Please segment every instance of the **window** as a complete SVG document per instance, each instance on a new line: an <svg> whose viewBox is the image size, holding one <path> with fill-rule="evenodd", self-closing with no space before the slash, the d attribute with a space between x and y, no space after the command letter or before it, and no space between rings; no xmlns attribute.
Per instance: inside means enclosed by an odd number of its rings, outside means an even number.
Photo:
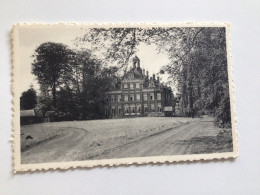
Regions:
<svg viewBox="0 0 260 195"><path fill-rule="evenodd" d="M136 83L136 89L140 89L140 83Z"/></svg>
<svg viewBox="0 0 260 195"><path fill-rule="evenodd" d="M154 93L150 93L150 100L154 100Z"/></svg>
<svg viewBox="0 0 260 195"><path fill-rule="evenodd" d="M109 115L109 109L107 108L105 108L105 115Z"/></svg>
<svg viewBox="0 0 260 195"><path fill-rule="evenodd" d="M157 100L161 100L161 93L157 93Z"/></svg>
<svg viewBox="0 0 260 195"><path fill-rule="evenodd" d="M111 102L115 102L115 95L111 95Z"/></svg>
<svg viewBox="0 0 260 195"><path fill-rule="evenodd" d="M130 106L131 110L130 108L131 114L135 114L135 105L132 105Z"/></svg>
<svg viewBox="0 0 260 195"><path fill-rule="evenodd" d="M118 95L117 97L117 101L120 102L121 102L121 95Z"/></svg>
<svg viewBox="0 0 260 195"><path fill-rule="evenodd" d="M147 101L147 93L144 93L143 95L144 101Z"/></svg>
<svg viewBox="0 0 260 195"><path fill-rule="evenodd" d="M130 94L130 101L134 101L134 94Z"/></svg>
<svg viewBox="0 0 260 195"><path fill-rule="evenodd" d="M124 85L124 89L128 89L128 84L126 82Z"/></svg>
<svg viewBox="0 0 260 195"><path fill-rule="evenodd" d="M122 108L120 107L118 107L118 114L120 115L122 112Z"/></svg>
<svg viewBox="0 0 260 195"><path fill-rule="evenodd" d="M144 104L144 112L147 113L148 113L148 105L146 104Z"/></svg>
<svg viewBox="0 0 260 195"><path fill-rule="evenodd" d="M130 89L134 89L134 84L132 83L130 83Z"/></svg>
<svg viewBox="0 0 260 195"><path fill-rule="evenodd" d="M128 99L128 95L124 95L124 101L126 101L127 103Z"/></svg>
<svg viewBox="0 0 260 195"><path fill-rule="evenodd" d="M112 107L111 110L111 114L114 115L116 114L116 110L115 107Z"/></svg>
<svg viewBox="0 0 260 195"><path fill-rule="evenodd" d="M136 108L137 106L137 113L141 113L141 104L137 104Z"/></svg>
<svg viewBox="0 0 260 195"><path fill-rule="evenodd" d="M161 103L158 103L158 110L156 111L161 112L162 112L162 110Z"/></svg>
<svg viewBox="0 0 260 195"><path fill-rule="evenodd" d="M136 100L139 101L140 101L140 94L136 94Z"/></svg>
<svg viewBox="0 0 260 195"><path fill-rule="evenodd" d="M154 104L151 104L151 112L155 112L155 108Z"/></svg>
<svg viewBox="0 0 260 195"><path fill-rule="evenodd" d="M110 97L106 96L106 102L109 102L109 98Z"/></svg>
<svg viewBox="0 0 260 195"><path fill-rule="evenodd" d="M124 105L124 112L127 116L129 113L129 107L126 103L126 105Z"/></svg>

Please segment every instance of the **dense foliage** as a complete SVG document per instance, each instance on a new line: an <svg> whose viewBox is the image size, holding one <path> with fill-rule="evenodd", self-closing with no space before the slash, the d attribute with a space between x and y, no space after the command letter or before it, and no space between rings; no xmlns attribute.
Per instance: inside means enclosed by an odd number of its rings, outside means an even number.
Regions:
<svg viewBox="0 0 260 195"><path fill-rule="evenodd" d="M36 107L37 101L36 91L34 90L32 86L27 91L23 92L20 98L20 106L21 110L35 109L34 108Z"/></svg>
<svg viewBox="0 0 260 195"><path fill-rule="evenodd" d="M68 49L66 45L61 44L57 43L47 42L40 45L35 51L34 57L35 57L34 61L32 64L32 73L37 76L38 81L40 85L45 87L47 90L51 90L52 94L52 99L53 107L56 107L57 100L56 99L56 92L58 88L66 83L71 71L70 62L72 58L74 53L69 49Z"/></svg>
<svg viewBox="0 0 260 195"><path fill-rule="evenodd" d="M40 87L41 94L39 96L39 102L38 106L43 114L49 111L53 111L52 116L55 121L71 120L90 119L103 117L103 110L102 93L108 89L117 72L117 68L113 67L108 68L102 67L102 63L93 56L89 50L82 50L78 51L69 49L68 47L62 44L48 42L42 44L35 50L34 59L32 66L32 73L37 77Z"/></svg>

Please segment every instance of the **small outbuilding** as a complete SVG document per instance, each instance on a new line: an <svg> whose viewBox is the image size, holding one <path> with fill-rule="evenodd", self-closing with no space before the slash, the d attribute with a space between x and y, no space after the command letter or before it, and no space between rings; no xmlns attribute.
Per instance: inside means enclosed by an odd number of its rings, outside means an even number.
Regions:
<svg viewBox="0 0 260 195"><path fill-rule="evenodd" d="M21 110L20 113L20 124L23 125L27 125L31 124L38 123L42 122L42 116L40 112L38 110L34 109L29 109L31 110Z"/></svg>

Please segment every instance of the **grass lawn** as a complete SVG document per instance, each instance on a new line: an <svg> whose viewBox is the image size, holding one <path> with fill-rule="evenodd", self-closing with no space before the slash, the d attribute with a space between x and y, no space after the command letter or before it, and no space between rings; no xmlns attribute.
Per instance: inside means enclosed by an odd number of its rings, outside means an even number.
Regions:
<svg viewBox="0 0 260 195"><path fill-rule="evenodd" d="M145 135L154 134L154 133L163 131L172 127L188 123L197 119L188 118L184 118L150 117L139 117L137 118L111 119L98 120L80 121L71 121L59 122L43 123L21 126L21 149L22 151L27 148L36 145L40 143L66 134L68 130L75 129L80 129L88 132L89 141L91 139L94 145L96 141L97 142L104 142L108 140L120 138L124 138L131 139ZM29 135L33 139L26 139Z"/></svg>

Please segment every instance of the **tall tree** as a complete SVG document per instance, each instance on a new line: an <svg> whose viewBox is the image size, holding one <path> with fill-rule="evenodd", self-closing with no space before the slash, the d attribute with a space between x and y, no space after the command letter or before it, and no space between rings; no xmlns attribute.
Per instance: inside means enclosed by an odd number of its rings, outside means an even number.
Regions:
<svg viewBox="0 0 260 195"><path fill-rule="evenodd" d="M173 79L177 80L182 97L183 111L192 116L199 110L205 110L210 113L214 114L216 124L219 126L231 126L229 94L229 84L228 79L226 47L225 32L225 28L193 28L186 32L180 43L185 46L182 48L176 48L175 44L171 45L168 51L175 51L168 54L171 56L171 63L164 67L167 72L171 73Z"/></svg>
<svg viewBox="0 0 260 195"><path fill-rule="evenodd" d="M27 91L23 92L20 98L20 109L23 110L32 109L36 107L37 103L37 97L36 92L33 88L32 85Z"/></svg>
<svg viewBox="0 0 260 195"><path fill-rule="evenodd" d="M71 61L73 60L74 52L65 45L60 43L47 42L42 44L35 50L35 54L32 56L35 58L32 64L32 73L37 76L38 81L40 85L44 86L47 90L51 91L52 97L52 104L55 109L57 101L56 98L57 88L64 84L69 79L72 68L71 67Z"/></svg>
<svg viewBox="0 0 260 195"><path fill-rule="evenodd" d="M78 104L77 105L79 111L82 115L81 116L82 119L90 118L94 118L98 117L99 113L101 100L100 98L103 92L107 90L111 83L114 78L118 68L113 67L107 68L103 67L101 61L91 54L90 50L82 50L76 52L75 62L73 65L73 75L72 80L74 92L78 95L76 95Z"/></svg>

